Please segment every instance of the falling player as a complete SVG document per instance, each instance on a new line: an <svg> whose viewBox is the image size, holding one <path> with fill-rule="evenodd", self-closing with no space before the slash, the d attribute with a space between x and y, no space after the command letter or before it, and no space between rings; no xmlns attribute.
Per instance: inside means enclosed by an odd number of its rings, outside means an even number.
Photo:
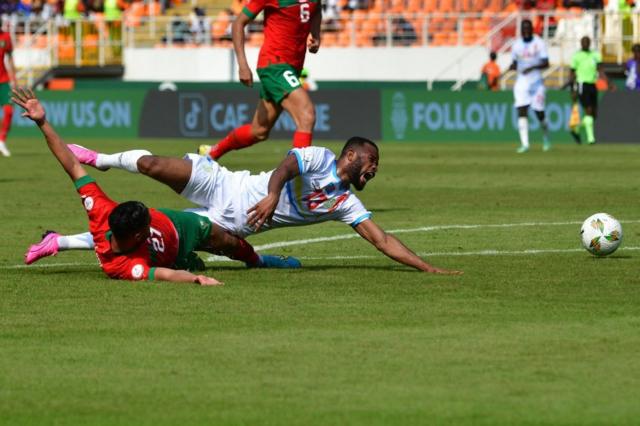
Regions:
<svg viewBox="0 0 640 426"><path fill-rule="evenodd" d="M91 238L102 269L110 278L132 280L160 280L176 282L196 283L202 285L219 285L218 281L210 277L194 274L186 270L202 270L204 266L193 250L200 250L223 255L246 262L249 266L274 266L265 264L265 257L257 254L247 242L228 233L205 217L193 213L161 209L149 209L139 201L130 201L119 204L110 199L87 173L47 120L44 108L30 90L15 90L13 101L25 110L23 115L36 123L44 136L50 149L74 183L89 217ZM47 236L45 245L51 246L53 239ZM275 265L280 268L289 265Z"/></svg>
<svg viewBox="0 0 640 426"><path fill-rule="evenodd" d="M299 78L303 67L306 50L316 54L320 46L321 9L320 0L250 0L234 22L232 28L232 39L238 62L240 82L250 88L253 84L253 75L246 58L244 46L245 42L245 28L262 10L264 14L264 41L258 57L257 72L261 82L260 97L252 122L232 130L227 136L215 145L201 145L198 150L201 155L209 155L216 160L229 151L245 148L268 138L270 132L283 109L290 114L296 126L296 130L293 136L293 147L305 147L311 145L313 128L315 123L315 109L310 97L303 88Z"/></svg>
<svg viewBox="0 0 640 426"><path fill-rule="evenodd" d="M518 113L518 128L521 144L517 151L519 153L526 153L529 149L529 135L528 114L529 106L533 109L540 123L543 133L543 151L548 151L551 147L548 134L547 124L545 120L545 89L541 70L549 67L547 48L543 40L533 33L533 26L530 20L524 19L521 24L521 33L522 37L515 42L512 48L512 56L513 60L510 69L517 70L517 78L514 88L515 107Z"/></svg>
<svg viewBox="0 0 640 426"><path fill-rule="evenodd" d="M339 221L349 225L363 238L391 259L424 272L444 274L459 274L460 272L437 268L424 261L395 237L381 229L371 218L371 214L351 191L351 187L361 190L375 177L378 167L378 148L373 142L364 138L354 137L349 139L337 158L330 150L320 147L295 148L291 150L277 168L269 172L252 175L247 171L229 171L208 157L189 154L183 159L154 156L148 151L136 150L113 154L103 154L78 146L70 146L79 161L100 169L117 168L146 175L169 186L186 198L201 207L198 211L232 234L243 237L265 230L281 227L309 225L331 220ZM44 247L38 251L39 258L56 253Z"/></svg>
<svg viewBox="0 0 640 426"><path fill-rule="evenodd" d="M0 104L2 105L3 117L0 129L0 154L8 158L11 154L6 145L7 136L11 127L11 123L13 114L13 108L10 101L11 93L11 88L15 86L16 79L15 76L15 66L12 55L13 49L10 34L3 31L0 27Z"/></svg>

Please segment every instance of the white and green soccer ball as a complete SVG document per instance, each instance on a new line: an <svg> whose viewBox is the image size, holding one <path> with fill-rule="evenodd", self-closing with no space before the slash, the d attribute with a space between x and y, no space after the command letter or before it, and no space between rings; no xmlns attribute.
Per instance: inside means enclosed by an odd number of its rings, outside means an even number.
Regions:
<svg viewBox="0 0 640 426"><path fill-rule="evenodd" d="M596 213L585 220L580 230L581 241L585 249L596 256L606 256L614 252L621 245L623 234L620 222L610 215L605 213Z"/></svg>

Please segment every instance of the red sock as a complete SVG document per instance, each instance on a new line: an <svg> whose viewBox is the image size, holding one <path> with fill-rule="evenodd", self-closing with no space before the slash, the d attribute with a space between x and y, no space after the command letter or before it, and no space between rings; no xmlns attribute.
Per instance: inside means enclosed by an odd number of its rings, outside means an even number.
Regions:
<svg viewBox="0 0 640 426"><path fill-rule="evenodd" d="M235 252L229 257L232 259L241 261L251 266L257 266L260 261L259 255L255 251L253 247L247 241L243 239L239 239L239 245Z"/></svg>
<svg viewBox="0 0 640 426"><path fill-rule="evenodd" d="M258 142L257 138L252 133L250 124L246 124L233 130L223 139L211 148L210 155L212 158L216 160L226 153L232 150L236 150L248 147Z"/></svg>
<svg viewBox="0 0 640 426"><path fill-rule="evenodd" d="M11 127L12 118L13 114L13 107L10 105L3 105L3 114L2 126L0 130L0 141L6 141L7 136L9 131Z"/></svg>
<svg viewBox="0 0 640 426"><path fill-rule="evenodd" d="M312 133L303 132L299 131L295 131L294 133L293 140L293 146L296 148L302 148L306 147L311 146L312 142Z"/></svg>

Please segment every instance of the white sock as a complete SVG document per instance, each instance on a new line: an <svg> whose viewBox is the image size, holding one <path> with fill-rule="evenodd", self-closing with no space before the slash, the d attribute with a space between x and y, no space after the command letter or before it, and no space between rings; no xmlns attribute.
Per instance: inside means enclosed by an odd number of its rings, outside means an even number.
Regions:
<svg viewBox="0 0 640 426"><path fill-rule="evenodd" d="M57 239L59 250L92 250L95 245L91 233L88 232L80 234L65 236L61 236Z"/></svg>
<svg viewBox="0 0 640 426"><path fill-rule="evenodd" d="M142 156L148 155L152 155L148 150L132 150L119 153L111 154L104 154L98 153L96 160L96 168L114 168L123 169L133 173L138 173L137 162Z"/></svg>
<svg viewBox="0 0 640 426"><path fill-rule="evenodd" d="M518 128L522 147L529 148L529 144L528 123L528 118L526 117L519 117L518 120Z"/></svg>

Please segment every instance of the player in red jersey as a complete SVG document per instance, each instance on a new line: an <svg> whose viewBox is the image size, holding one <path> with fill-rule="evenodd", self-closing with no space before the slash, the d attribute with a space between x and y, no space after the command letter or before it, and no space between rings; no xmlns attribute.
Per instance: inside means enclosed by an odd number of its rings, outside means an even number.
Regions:
<svg viewBox="0 0 640 426"><path fill-rule="evenodd" d="M15 66L12 55L13 49L10 34L3 31L0 27L0 105L2 105L3 117L0 129L0 154L6 157L10 157L10 153L6 146L6 139L11 126L13 112L13 108L10 101L11 92L11 88L15 86Z"/></svg>
<svg viewBox="0 0 640 426"><path fill-rule="evenodd" d="M232 32L233 43L239 66L239 78L243 85L253 87L253 76L247 61L244 48L245 40L244 32L245 26L261 12L264 12L264 43L260 50L257 67L257 73L261 81L260 99L251 124L247 124L233 130L223 139L214 146L201 145L198 152L202 155L209 155L214 159L218 159L228 151L245 148L268 138L269 133L284 109L290 114L297 128L293 137L293 146L299 148L310 146L312 141L312 133L315 122L315 111L314 106L307 92L303 90L299 78L303 67L306 50L315 54L320 48L320 32L322 16L320 0L249 0L243 11L233 23Z"/></svg>
<svg viewBox="0 0 640 426"><path fill-rule="evenodd" d="M149 209L140 202L132 201L119 204L110 199L87 173L46 119L44 108L30 90L14 90L12 100L26 111L22 114L36 123L45 137L51 151L74 182L90 221L90 230L95 246L95 251L103 271L111 278L131 280L160 280L193 283L204 285L217 285L222 284L213 278L202 275L195 275L185 269L201 270L204 266L193 250L202 250L243 261L250 266L261 266L262 259L247 242L228 233L202 216L192 213L161 209Z"/></svg>

